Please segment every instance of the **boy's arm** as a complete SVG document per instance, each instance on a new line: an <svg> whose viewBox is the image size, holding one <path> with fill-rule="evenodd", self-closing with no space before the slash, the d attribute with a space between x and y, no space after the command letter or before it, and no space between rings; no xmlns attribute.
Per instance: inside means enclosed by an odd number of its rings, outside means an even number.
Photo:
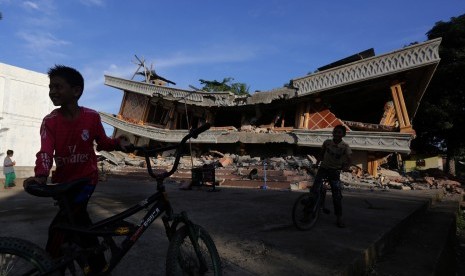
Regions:
<svg viewBox="0 0 465 276"><path fill-rule="evenodd" d="M53 131L49 124L44 120L41 126L40 132L41 138L41 146L40 150L36 155L36 165L34 169L35 174L35 178L41 183L45 184L48 176L53 165L53 157L55 141L55 136Z"/></svg>
<svg viewBox="0 0 465 276"><path fill-rule="evenodd" d="M346 162L343 167L343 170L349 170L349 169L352 164L352 157L351 159L352 152L349 146L347 146L346 153Z"/></svg>
<svg viewBox="0 0 465 276"><path fill-rule="evenodd" d="M323 143L319 153L316 158L317 159L317 163L314 165L318 166L321 163L324 158L324 156L326 149L326 141L324 142Z"/></svg>
<svg viewBox="0 0 465 276"><path fill-rule="evenodd" d="M103 150L107 151L120 150L125 151L126 149L130 144L129 142L119 138L113 139L108 137L105 132L101 121L100 116L98 116L96 123L96 138L97 146L96 150L99 151Z"/></svg>

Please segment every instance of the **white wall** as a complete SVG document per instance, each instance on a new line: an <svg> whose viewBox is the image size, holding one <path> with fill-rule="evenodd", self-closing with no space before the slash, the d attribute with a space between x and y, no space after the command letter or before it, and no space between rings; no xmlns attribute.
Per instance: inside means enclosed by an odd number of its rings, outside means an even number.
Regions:
<svg viewBox="0 0 465 276"><path fill-rule="evenodd" d="M0 63L0 162L0 171L2 171L3 160L8 149L12 149L15 152L13 158L16 162L16 166L21 167L35 166L35 155L40 148L40 137L39 135L40 127L43 117L49 113L55 108L50 100L48 96L48 91L49 80L48 75ZM3 172L1 172L0 177L4 177Z"/></svg>

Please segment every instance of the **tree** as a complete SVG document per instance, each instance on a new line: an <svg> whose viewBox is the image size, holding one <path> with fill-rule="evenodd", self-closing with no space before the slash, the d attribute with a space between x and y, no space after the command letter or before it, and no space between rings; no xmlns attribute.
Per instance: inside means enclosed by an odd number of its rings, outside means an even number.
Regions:
<svg viewBox="0 0 465 276"><path fill-rule="evenodd" d="M228 77L229 78L224 78L222 82L218 82L217 80L209 81L208 81L201 79L199 80L202 85L204 85L202 89L203 90L209 92L215 92L228 91L232 92L237 95L250 95L249 92L249 87L244 83L233 83L231 82L235 79L234 78Z"/></svg>
<svg viewBox="0 0 465 276"><path fill-rule="evenodd" d="M465 14L458 17L452 17L449 22L437 22L433 28L427 33L428 39L432 39L442 37L442 41L439 49L439 53L441 60L420 105L418 112L415 117L414 122L415 129L417 132L417 137L412 144L412 148L418 151L423 151L428 148L434 147L439 151L445 153L448 161L446 166L450 173L455 174L454 160L457 158L463 158L465 151L465 138L460 134L464 133L465 127L464 121L465 117L465 79L464 75L465 69Z"/></svg>

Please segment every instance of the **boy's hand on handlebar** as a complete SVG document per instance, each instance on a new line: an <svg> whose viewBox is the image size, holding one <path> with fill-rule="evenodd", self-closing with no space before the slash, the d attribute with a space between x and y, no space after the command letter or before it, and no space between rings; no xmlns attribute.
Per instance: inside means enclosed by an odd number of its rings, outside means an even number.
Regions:
<svg viewBox="0 0 465 276"><path fill-rule="evenodd" d="M118 141L121 152L122 151L128 153L126 152L130 152L134 151L134 145L128 141L129 140L123 138L119 138Z"/></svg>

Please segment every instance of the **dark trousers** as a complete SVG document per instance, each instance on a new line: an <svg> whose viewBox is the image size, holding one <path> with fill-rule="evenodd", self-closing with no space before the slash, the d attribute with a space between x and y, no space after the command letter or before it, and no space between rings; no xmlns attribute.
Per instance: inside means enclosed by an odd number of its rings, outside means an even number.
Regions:
<svg viewBox="0 0 465 276"><path fill-rule="evenodd" d="M334 208L335 216L342 216L342 188L340 180L340 172L339 170L320 167L315 177L313 185L310 191L315 197L320 193L320 189L322 189L324 179L328 180L331 187L332 196Z"/></svg>
<svg viewBox="0 0 465 276"><path fill-rule="evenodd" d="M89 199L95 187L96 186L88 184L90 185L84 185L78 189L74 190L67 194L65 200L60 205L60 210L52 221L49 227L48 238L46 250L53 258L60 258L63 254L62 249L62 245L66 242L72 241L82 248L86 248L98 246L99 242L97 237L93 236L64 232L54 226L61 224L69 224L79 226L88 226L92 224L92 222L87 211L87 207ZM101 271L106 264L104 255L102 253L89 257L89 264L92 271ZM69 213L64 210L69 208Z"/></svg>

